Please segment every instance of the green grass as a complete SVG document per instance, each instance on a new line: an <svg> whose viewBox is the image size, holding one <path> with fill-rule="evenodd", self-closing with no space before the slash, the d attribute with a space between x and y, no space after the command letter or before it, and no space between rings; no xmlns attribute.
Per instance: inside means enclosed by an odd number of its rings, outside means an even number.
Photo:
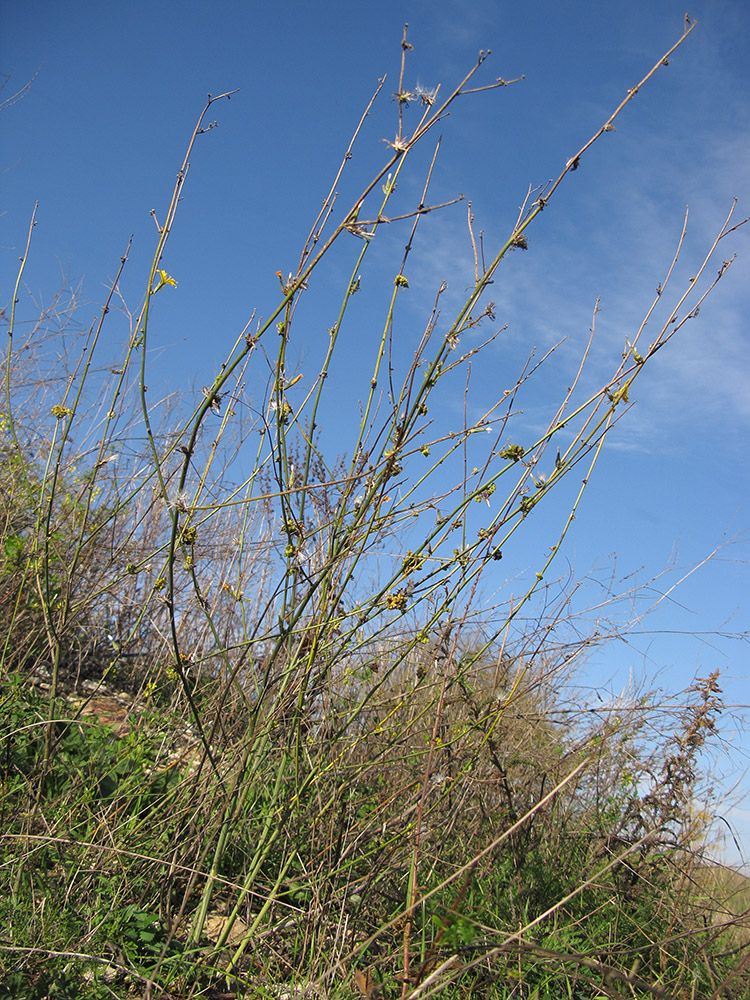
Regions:
<svg viewBox="0 0 750 1000"><path fill-rule="evenodd" d="M627 413L631 387L717 284L714 257L733 229L730 215L684 291L672 292L670 265L653 305L598 390L585 395L577 378L550 407L548 429L532 436L514 416L517 399L538 368L529 361L506 393L472 421L447 422L445 401L466 388L468 366L498 336L488 286L591 143L584 146L503 239L452 317L440 315L442 286L404 365L392 352L418 238L422 207L401 213L395 191L419 147L480 66L445 98L398 88L396 139L352 206L340 212L333 194L349 153L267 318L247 325L194 407L174 400L151 406L146 395L150 330L176 290L162 260L183 191L188 159L215 97L199 118L158 237L142 300L117 365L97 363L119 273L95 323L70 347L65 385L51 378L57 345L47 316L25 327L19 289L31 246L31 229L11 307L0 439L0 564L2 676L0 695L1 995L17 997L226 997L487 995L495 1000L599 996L743 998L749 983L742 961L748 918L731 878L708 877L704 823L697 820L703 746L714 737L723 705L717 675L697 680L678 702L633 692L632 700L595 714L579 712L570 686L590 640L567 618L569 591L553 587L552 567L611 426ZM370 364L360 386L339 386L330 378L374 242L392 215L405 213L410 251L394 263L390 294L367 336ZM334 322L313 377L298 377L288 360L307 301L334 245L348 258L349 273L331 307ZM484 599L493 568L555 495L561 524L525 594ZM334 407L358 413L346 453L328 454L325 427ZM632 93L591 140L609 130ZM421 204L429 206L430 167Z"/></svg>

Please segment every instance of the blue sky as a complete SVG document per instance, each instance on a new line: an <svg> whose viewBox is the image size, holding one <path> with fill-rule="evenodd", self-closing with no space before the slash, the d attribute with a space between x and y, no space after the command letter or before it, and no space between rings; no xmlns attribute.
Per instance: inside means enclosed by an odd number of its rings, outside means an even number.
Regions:
<svg viewBox="0 0 750 1000"><path fill-rule="evenodd" d="M480 49L492 50L477 83L525 76L513 86L460 99L446 122L430 200L467 196L489 248L505 241L528 189L554 177L683 30L684 2L573 2L334 2L273 4L229 2L97 3L29 0L0 6L0 72L12 74L2 99L34 79L27 96L0 115L0 292L6 304L34 202L40 207L26 283L37 303L49 302L63 277L80 284L87 322L132 233L135 241L120 290L132 309L140 301L156 235L150 208L163 216L184 150L207 93L240 92L210 109L220 126L200 138L163 266L180 281L160 315L150 377L160 389L190 394L210 379L254 310L267 315L278 299L277 270L291 271L349 138L380 77L389 76L340 187L342 206L384 160L394 128L402 23L410 22L406 85L451 88L473 64ZM492 289L499 325L509 325L472 378L477 407L507 387L532 347L540 353L566 338L522 405L525 434L542 426L556 391L572 377L600 297L589 384L613 370L627 337L632 337L671 261L688 204L691 221L674 288L685 284L738 196L738 219L750 213L750 27L745 0L704 0L689 9L698 27L564 183L529 232L529 251L511 255ZM581 578L594 571L591 597L608 578L626 588L662 575L650 593L652 602L717 548L721 550L615 644L593 652L584 683L617 694L633 676L675 691L720 666L727 704L748 704L747 642L728 636L750 630L747 441L750 428L750 233L742 230L721 253L740 256L696 318L653 361L634 392L635 405L612 435L564 549L557 572ZM410 311L423 322L440 280L448 280L447 302L458 302L473 274L464 203L424 219L410 273ZM747 764L750 737L727 716L723 731L732 753L718 764L728 790ZM326 307L314 305L308 335L293 345L302 376L316 363ZM373 250L375 283L388 269L407 232L400 229ZM512 580L535 568L545 545L519 549L502 569ZM364 291L355 314L365 340L368 316L388 282ZM350 381L360 372L363 349L355 339L345 351L339 377ZM324 274L319 303L330 286L334 303L347 263L343 255ZM750 846L750 800L731 811L731 819ZM404 207L417 198L424 176L419 170L401 184ZM539 514L537 535L548 544L560 514ZM121 314L110 325L113 342L128 335ZM347 412L341 411L341 439L332 431L330 447L344 447Z"/></svg>

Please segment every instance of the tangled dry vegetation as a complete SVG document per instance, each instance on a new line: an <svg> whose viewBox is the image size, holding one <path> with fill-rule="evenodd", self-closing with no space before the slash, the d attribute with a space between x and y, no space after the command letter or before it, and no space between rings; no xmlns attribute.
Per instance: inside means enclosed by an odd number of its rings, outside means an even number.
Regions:
<svg viewBox="0 0 750 1000"><path fill-rule="evenodd" d="M326 380L350 304L410 153L472 80L483 59L446 99L404 86L408 42L404 34L396 140L353 206L336 215L336 180L268 319L250 323L195 406L146 404L148 333L174 282L161 264L185 181L187 156L204 132L211 97L197 125L157 242L143 302L116 365L96 363L120 274L95 323L60 357L59 317L74 314L74 295L26 328L18 317L25 252L11 308L0 446L2 687L0 719L3 907L0 995L23 997L416 997L480 995L495 998L742 998L750 982L747 885L706 860L701 755L723 709L718 676L701 678L677 701L638 691L593 709L580 703L573 680L594 638L564 627L569 594L548 589L549 572L606 437L649 361L690 319L732 262L713 260L734 228L731 213L685 291L670 296L671 266L647 317L662 330L649 346L634 335L597 392L579 400L576 380L555 405L546 432L533 438L511 418L530 369L476 422L448 428L432 415L482 346L474 334L495 319L485 294L494 274L586 151L627 105L630 95L549 186L528 202L490 264L476 260L476 284L451 320L440 315L441 287L405 370L380 370L408 283L408 263L428 197L401 221L412 230L372 347L372 370L353 403L359 417L349 451L332 462L316 432L331 389ZM526 594L489 603L482 588L527 518L573 471L579 479L559 534ZM306 385L286 370L297 315L330 248L348 240L352 274L342 290L318 377ZM272 372L263 393L246 389L255 370ZM239 455L253 454L250 474L237 472Z"/></svg>

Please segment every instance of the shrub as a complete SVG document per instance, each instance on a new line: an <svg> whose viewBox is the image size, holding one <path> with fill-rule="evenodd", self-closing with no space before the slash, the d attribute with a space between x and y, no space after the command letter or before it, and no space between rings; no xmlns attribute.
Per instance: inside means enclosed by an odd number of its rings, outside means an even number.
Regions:
<svg viewBox="0 0 750 1000"><path fill-rule="evenodd" d="M349 991L350 976L362 996L426 997L440 991L484 990L496 997L636 995L741 995L735 918L715 926L716 901L706 898L702 832L694 821L700 752L722 707L717 676L696 681L672 736L648 741L643 725L661 712L657 697L632 698L586 724L565 691L588 637L560 640L568 594L554 607L548 577L612 425L625 414L633 383L697 310L731 263L706 280L719 245L734 229L731 213L685 289L669 306L671 266L646 317L597 391L581 394L579 379L554 402L545 431L533 435L514 421L515 400L539 366L529 362L487 411L451 424L447 399L498 332L488 289L510 251L527 248L527 233L594 140L611 128L634 91L518 219L488 264L477 253L475 282L452 317L443 317L444 282L417 338L395 338L421 221L427 213L437 143L419 203L402 213L394 193L416 150L481 69L481 60L447 98L403 85L409 43L404 35L396 137L356 201L337 215L333 185L266 320L249 321L194 408L179 399L151 407L146 392L148 345L156 310L167 309L175 279L161 266L186 181L187 161L219 96L209 98L195 129L158 237L142 303L116 366L93 366L126 256L62 391L25 374L17 345L18 287L10 311L0 489L3 536L3 863L14 930L2 960L9 989L41 996L43 991L196 996L227 988L246 996ZM371 255L386 226L400 222L408 229L407 252L396 261L374 341L364 381L349 394L337 365ZM567 505L559 532L526 594L490 605L482 596L488 575L552 493ZM292 370L291 348L333 249L348 266L313 379ZM348 451L331 458L324 430L345 412L358 412ZM658 314L661 330L647 347L642 335ZM47 330L41 321L33 347L43 359Z"/></svg>

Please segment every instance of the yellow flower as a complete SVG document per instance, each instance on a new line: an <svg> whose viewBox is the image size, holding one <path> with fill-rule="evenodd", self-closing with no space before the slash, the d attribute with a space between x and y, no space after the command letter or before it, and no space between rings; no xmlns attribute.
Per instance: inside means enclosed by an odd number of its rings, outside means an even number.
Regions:
<svg viewBox="0 0 750 1000"><path fill-rule="evenodd" d="M161 269L156 272L158 276L158 281L156 285L153 289L153 293L157 292L166 285L177 286L177 281L164 270Z"/></svg>
<svg viewBox="0 0 750 1000"><path fill-rule="evenodd" d="M389 610L405 610L408 603L408 596L405 590L401 590L385 595L383 602Z"/></svg>

